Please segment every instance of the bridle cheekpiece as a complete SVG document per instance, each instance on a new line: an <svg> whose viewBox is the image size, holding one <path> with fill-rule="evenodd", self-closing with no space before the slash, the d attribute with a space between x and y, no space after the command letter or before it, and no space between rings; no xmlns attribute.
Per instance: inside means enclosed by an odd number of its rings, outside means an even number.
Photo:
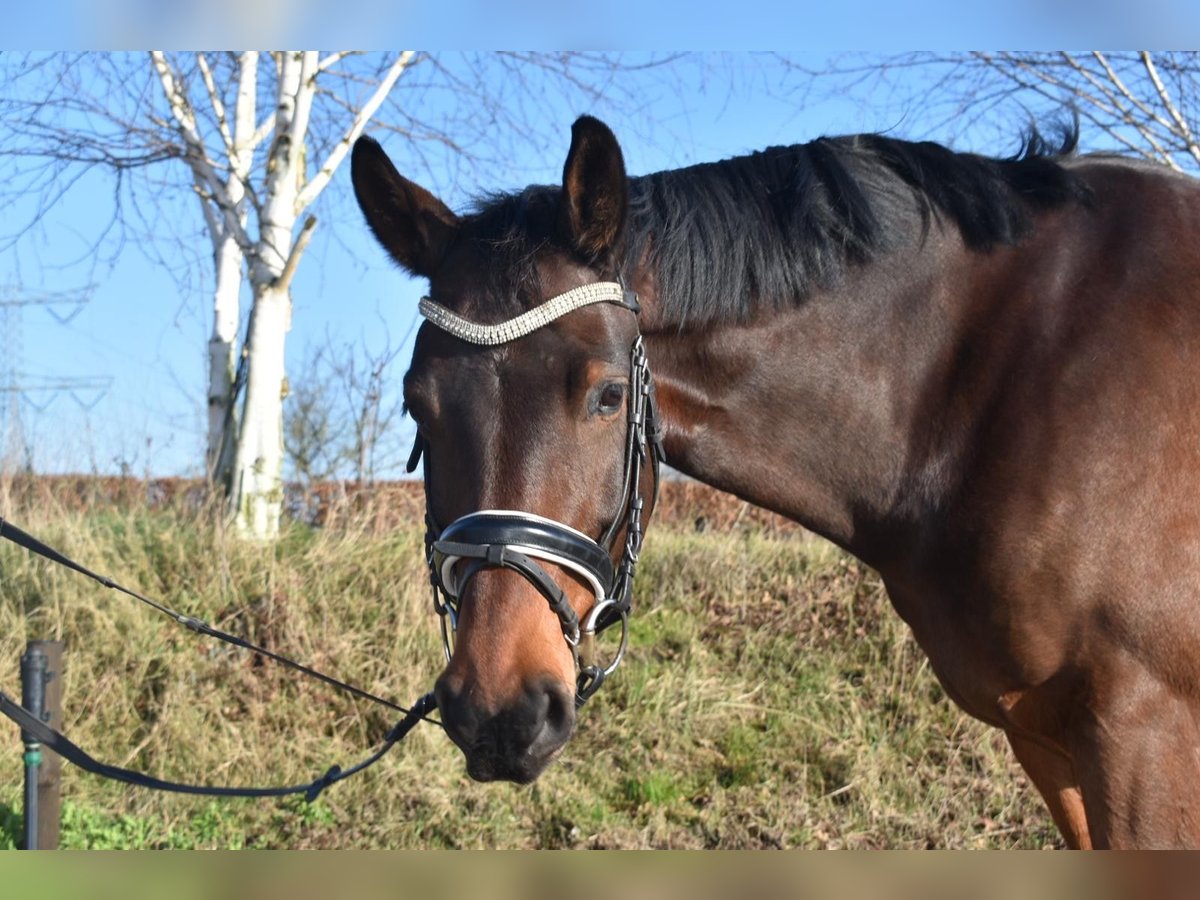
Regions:
<svg viewBox="0 0 1200 900"><path fill-rule="evenodd" d="M643 539L642 516L645 504L640 485L643 468L650 461L656 493L662 449L657 402L640 332L630 349L630 379L622 495L617 514L598 541L561 522L527 512L484 509L461 517L440 530L428 508L429 453L419 433L407 468L411 473L424 453L426 493L426 551L435 608L441 618L444 649L448 660L452 657L461 595L470 579L486 568L507 568L520 574L545 598L558 619L577 666L576 706L581 706L619 665L627 646L633 581ZM638 313L637 295L615 282L598 282L571 289L503 323L488 325L475 324L427 298L420 299L419 311L431 323L459 339L482 346L493 346L516 340L579 308L606 301ZM556 564L580 577L592 590L596 603L581 623L566 595L541 563ZM607 665L595 661L594 637L618 622L622 632L616 653ZM614 563L612 549L623 524L625 539L619 559Z"/></svg>

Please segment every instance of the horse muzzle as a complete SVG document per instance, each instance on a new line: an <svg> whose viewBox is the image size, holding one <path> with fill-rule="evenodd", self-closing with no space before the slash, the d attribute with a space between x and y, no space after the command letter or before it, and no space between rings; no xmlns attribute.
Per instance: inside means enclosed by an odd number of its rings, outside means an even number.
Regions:
<svg viewBox="0 0 1200 900"><path fill-rule="evenodd" d="M471 690L449 670L438 680L435 690L442 721L447 733L465 755L468 774L477 781L509 780L523 785L534 781L567 743L575 722L575 699L567 687L549 677L535 679L526 684L520 695L503 709L496 710L484 708L473 703Z"/></svg>
<svg viewBox="0 0 1200 900"><path fill-rule="evenodd" d="M627 604L610 595L614 587L629 583L620 578L607 552L594 540L562 523L531 514L512 511L484 510L461 517L430 541L430 569L449 665L437 683L436 693L446 731L467 757L468 773L478 781L502 779L525 783L533 781L566 743L573 728L576 710L596 691L622 658L627 640ZM455 646L462 596L477 576L490 571L516 573L551 610L574 662L575 682L550 674L550 668L523 677L515 693L509 688L500 698L488 683L479 683L480 669L457 656L475 657L468 645ZM591 610L581 619L546 564L575 576L595 596ZM612 623L620 626L620 641L615 654L605 666L596 661L595 634ZM473 641L498 641L487 629L498 621L485 617L474 626ZM490 612L506 598L474 598L477 615L481 604ZM511 627L509 616L503 616L505 627ZM488 677L495 681L497 673L489 671Z"/></svg>

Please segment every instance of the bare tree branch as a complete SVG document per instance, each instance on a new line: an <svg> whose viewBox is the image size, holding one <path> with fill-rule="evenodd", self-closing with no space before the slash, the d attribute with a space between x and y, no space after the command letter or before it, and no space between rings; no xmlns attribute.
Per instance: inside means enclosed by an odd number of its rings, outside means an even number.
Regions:
<svg viewBox="0 0 1200 900"><path fill-rule="evenodd" d="M281 290L285 290L289 288L300 260L310 241L317 222L316 216L308 215L294 243L281 273L275 280L274 285Z"/></svg>
<svg viewBox="0 0 1200 900"><path fill-rule="evenodd" d="M1139 55L1162 103L1178 127L1180 133L1186 141L1187 149L1196 160L1200 163L1200 148L1193 137L1193 132L1171 98L1159 75L1150 53L1142 50Z"/></svg>
<svg viewBox="0 0 1200 900"><path fill-rule="evenodd" d="M211 70L203 53L197 53L197 60L217 123L219 132L224 142L225 149L231 162L236 159L237 155L234 139L227 122L225 108L215 84Z"/></svg>
<svg viewBox="0 0 1200 900"><path fill-rule="evenodd" d="M966 53L914 53L839 59L819 72L795 66L827 93L870 95L873 109L882 109L881 99L889 92L894 106L906 112L919 108L923 122L945 130L951 138L983 123L994 133L999 123L1028 123L1039 115L1060 116L1072 108L1086 123L1080 141L1082 149L1121 149L1181 171L1200 172L1200 127L1200 54L1195 51L1094 51L1083 55L1064 51L976 52Z"/></svg>
<svg viewBox="0 0 1200 900"><path fill-rule="evenodd" d="M343 135L316 174L301 191L296 201L296 210L302 210L312 203L329 182L334 172L341 163L352 145L362 133L368 122L382 104L401 75L409 65L414 55L414 51L407 50L400 53L371 96L361 106Z"/></svg>
<svg viewBox="0 0 1200 900"><path fill-rule="evenodd" d="M254 254L254 243L242 226L239 215L238 204L232 200L225 185L217 174L215 166L209 156L199 133L194 112L175 74L161 51L151 51L151 58L178 127L178 131L187 149L186 161L211 193L211 200L221 212L224 227L237 241L243 252L249 255Z"/></svg>
<svg viewBox="0 0 1200 900"><path fill-rule="evenodd" d="M436 173L431 187L442 190L487 165L490 180L522 176L517 160L562 141L564 108L627 111L629 137L653 137L658 128L637 113L647 101L641 88L662 73L656 89L670 85L677 55L625 56L595 52L433 53L410 50L390 53L347 51L109 54L0 55L0 199L33 198L36 212L11 235L0 235L0 251L19 250L46 228L44 216L89 172L108 172L114 185L111 215L88 219L92 242L76 260L87 266L111 264L131 245L176 276L181 310L207 296L213 301L201 312L213 326L206 343L209 389L196 399L208 414L211 471L238 469L224 484L252 484L255 527L269 535L280 433L275 424L287 382L285 342L291 319L290 289L314 235L317 217L302 212L321 203L320 218L336 220L349 207L348 192L327 191L354 142L369 125L389 131L408 167ZM380 458L374 449L392 416L381 383L384 366L355 364L352 374L357 387L354 468L362 478L377 470ZM247 312L238 299L248 285L253 304Z"/></svg>
<svg viewBox="0 0 1200 900"><path fill-rule="evenodd" d="M354 55L360 55L362 51L338 51L331 53L318 63L315 74L319 74L329 69L347 57Z"/></svg>

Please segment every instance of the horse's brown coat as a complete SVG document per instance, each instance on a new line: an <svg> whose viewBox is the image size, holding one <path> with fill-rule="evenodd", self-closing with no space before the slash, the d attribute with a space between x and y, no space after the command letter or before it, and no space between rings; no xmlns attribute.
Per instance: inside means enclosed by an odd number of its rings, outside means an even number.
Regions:
<svg viewBox="0 0 1200 900"><path fill-rule="evenodd" d="M1200 188L1167 170L1110 159L1064 159L1093 200L1029 208L1032 228L1021 239L984 250L970 246L943 216L798 302L729 322L682 329L661 292L652 254L622 260L619 241L625 178L616 141L604 126L587 118L576 124L564 178L562 239L540 248L535 261L541 298L624 271L642 298L641 322L667 428L667 461L689 475L801 522L875 566L950 696L969 713L1002 728L1072 846L1200 846L1200 241ZM430 447L429 504L441 522L482 507L525 508L597 535L612 517L624 423L589 418L585 399L601 380L621 377L634 323L621 309L583 309L510 346L473 348L424 326L406 383L406 396ZM439 686L446 706L469 705L475 716L498 716L533 679L552 679L570 691L574 674L555 619L516 576L489 572L464 599L459 647ZM480 287L492 259L486 246L460 238L470 226L391 170L376 145L358 145L354 182L373 229L399 262L429 278L437 301L486 322L496 298ZM503 778L505 756L521 749L460 736L473 775ZM591 599L572 585L581 615Z"/></svg>

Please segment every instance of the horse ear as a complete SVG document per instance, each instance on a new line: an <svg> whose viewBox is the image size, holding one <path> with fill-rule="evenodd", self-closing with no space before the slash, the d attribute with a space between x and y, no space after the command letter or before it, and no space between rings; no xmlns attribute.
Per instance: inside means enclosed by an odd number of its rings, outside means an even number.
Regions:
<svg viewBox="0 0 1200 900"><path fill-rule="evenodd" d="M401 265L413 274L430 277L442 259L459 224L459 218L430 192L400 175L378 143L363 135L354 144L351 162L351 176L357 200L374 235L386 251Z"/></svg>
<svg viewBox="0 0 1200 900"><path fill-rule="evenodd" d="M616 138L606 125L591 116L582 116L572 125L572 143L564 166L561 214L562 226L570 244L587 259L595 260L609 253L615 246L624 224L627 204L627 180L622 154Z"/></svg>

